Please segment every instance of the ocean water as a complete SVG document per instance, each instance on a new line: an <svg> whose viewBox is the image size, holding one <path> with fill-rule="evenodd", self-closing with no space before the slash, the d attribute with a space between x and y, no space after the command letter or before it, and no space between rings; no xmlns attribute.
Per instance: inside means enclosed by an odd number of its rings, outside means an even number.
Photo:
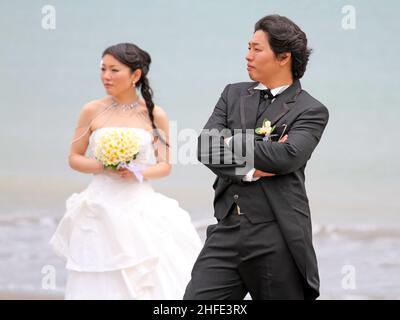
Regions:
<svg viewBox="0 0 400 320"><path fill-rule="evenodd" d="M400 257L398 246L400 239L400 229L370 228L340 228L333 226L313 225L313 231L314 243L320 269L321 287L321 299L400 299L398 276L400 269ZM62 297L65 287L67 273L64 267L64 261L55 255L48 244L50 238L58 222L50 213L41 212L37 217L20 215L7 218L2 217L0 221L0 284L0 293L12 291L32 295L54 296ZM200 236L204 241L206 225L214 222L210 219L193 221L196 226ZM55 287L47 287L49 270L54 270Z"/></svg>
<svg viewBox="0 0 400 320"><path fill-rule="evenodd" d="M57 270L57 283L61 293L65 277L62 262L57 259L46 244L64 211L65 200L73 193L83 190L90 180L89 176L72 171L67 164L69 145L79 111L85 103L104 95L99 78L100 56L105 47L120 42L134 42L148 51L153 59L149 76L156 103L165 109L177 134L172 143L177 154L185 154L184 146L195 142L182 133L187 129L195 137L207 120L222 90L227 83L248 81L244 57L254 24L263 14L278 13L288 16L306 31L313 52L301 85L329 108L330 122L319 145L308 164L306 182L314 226L314 241L320 265L322 298L343 299L396 299L400 297L400 255L398 247L400 227L399 181L400 175L400 160L398 120L400 115L397 79L400 69L397 57L400 44L397 40L400 28L396 14L400 8L397 1L332 1L304 0L296 2L285 0L277 2L232 0L206 1L115 1L111 7L108 2L91 0L74 4L54 0L29 2L17 0L0 3L0 71L1 115L0 137L0 290L40 290L43 265L53 265ZM190 213L201 234L205 224L212 220L212 190L213 174L195 160L191 152L191 163L176 162L171 176L154 182L156 189L176 199ZM55 30L43 28L43 7L47 5L53 6L55 13ZM349 9L350 5L355 18L355 29L346 29L344 19Z"/></svg>

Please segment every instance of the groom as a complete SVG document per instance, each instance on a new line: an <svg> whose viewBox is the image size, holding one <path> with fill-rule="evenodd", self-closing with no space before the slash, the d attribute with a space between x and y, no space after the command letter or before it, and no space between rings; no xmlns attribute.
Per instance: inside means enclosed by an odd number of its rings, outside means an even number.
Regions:
<svg viewBox="0 0 400 320"><path fill-rule="evenodd" d="M254 33L249 43L249 50L246 57L249 76L254 82L237 83L226 86L212 114L199 137L198 159L217 175L214 185L215 192L214 207L218 223L208 227L206 242L192 270L192 277L186 289L184 299L243 299L248 292L253 299L316 299L319 295L319 279L316 258L312 243L311 218L305 187L305 167L320 139L327 124L329 115L327 108L301 88L300 79L304 74L310 53L305 33L292 21L279 15L269 15L256 22Z"/></svg>

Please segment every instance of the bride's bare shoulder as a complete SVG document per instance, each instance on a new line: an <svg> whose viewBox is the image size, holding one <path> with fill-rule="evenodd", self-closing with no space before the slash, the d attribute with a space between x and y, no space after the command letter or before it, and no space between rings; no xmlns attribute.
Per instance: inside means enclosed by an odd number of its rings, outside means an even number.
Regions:
<svg viewBox="0 0 400 320"><path fill-rule="evenodd" d="M107 96L102 98L94 100L88 102L83 106L82 111L86 113L91 113L91 114L103 111L106 108L112 103L112 99L109 97Z"/></svg>
<svg viewBox="0 0 400 320"><path fill-rule="evenodd" d="M98 116L101 115L112 102L111 98L107 97L99 99L90 101L85 104L82 108L79 117L78 123L78 127L85 126L89 125L87 124L92 124L93 120Z"/></svg>
<svg viewBox="0 0 400 320"><path fill-rule="evenodd" d="M168 119L168 116L165 110L159 106L157 105L155 105L153 111L154 117L156 121L164 121Z"/></svg>

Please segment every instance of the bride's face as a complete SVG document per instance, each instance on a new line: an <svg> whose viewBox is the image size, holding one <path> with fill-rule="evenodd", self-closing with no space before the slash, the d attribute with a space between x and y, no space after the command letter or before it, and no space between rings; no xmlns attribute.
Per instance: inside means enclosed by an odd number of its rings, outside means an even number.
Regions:
<svg viewBox="0 0 400 320"><path fill-rule="evenodd" d="M117 96L133 88L133 82L137 82L139 74L139 79L141 70L137 70L133 73L130 68L120 62L111 55L107 54L102 58L101 67L101 79L107 93L113 96Z"/></svg>

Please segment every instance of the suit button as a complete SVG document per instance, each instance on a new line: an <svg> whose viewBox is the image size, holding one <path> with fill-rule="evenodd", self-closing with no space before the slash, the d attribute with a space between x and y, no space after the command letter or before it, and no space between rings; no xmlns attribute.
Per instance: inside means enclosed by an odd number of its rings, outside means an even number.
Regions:
<svg viewBox="0 0 400 320"><path fill-rule="evenodd" d="M234 200L238 200L239 199L239 195L236 194L233 196Z"/></svg>

